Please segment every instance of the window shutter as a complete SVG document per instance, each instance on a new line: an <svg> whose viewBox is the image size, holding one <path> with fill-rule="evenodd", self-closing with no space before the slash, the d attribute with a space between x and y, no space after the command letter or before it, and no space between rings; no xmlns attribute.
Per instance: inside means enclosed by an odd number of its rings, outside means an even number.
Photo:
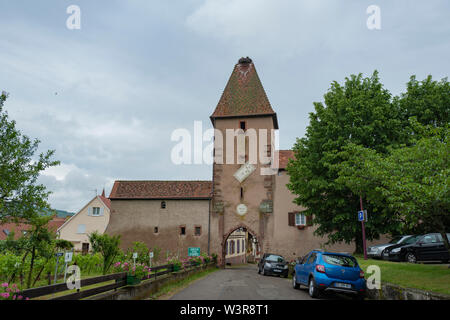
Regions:
<svg viewBox="0 0 450 320"><path fill-rule="evenodd" d="M313 225L312 220L312 216L306 216L306 224L307 226L311 226Z"/></svg>
<svg viewBox="0 0 450 320"><path fill-rule="evenodd" d="M93 214L93 209L94 208L90 207L88 209L88 216L92 216Z"/></svg>
<svg viewBox="0 0 450 320"><path fill-rule="evenodd" d="M104 208L102 208L104 207L100 208L100 216L103 216L104 214Z"/></svg>
<svg viewBox="0 0 450 320"><path fill-rule="evenodd" d="M295 213L293 212L289 212L288 215L288 225L291 226L295 226Z"/></svg>

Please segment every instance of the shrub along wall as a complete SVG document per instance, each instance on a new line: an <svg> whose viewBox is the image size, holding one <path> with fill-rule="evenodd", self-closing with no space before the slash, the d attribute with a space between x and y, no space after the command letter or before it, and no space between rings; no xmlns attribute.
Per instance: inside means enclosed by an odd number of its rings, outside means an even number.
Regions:
<svg viewBox="0 0 450 320"><path fill-rule="evenodd" d="M206 265L202 265L164 275L155 279L144 280L139 284L131 286L126 286L121 288L116 291L109 291L86 299L88 300L140 300L148 297L157 292L162 285L179 281L191 275L207 269L217 268L216 264L210 263Z"/></svg>

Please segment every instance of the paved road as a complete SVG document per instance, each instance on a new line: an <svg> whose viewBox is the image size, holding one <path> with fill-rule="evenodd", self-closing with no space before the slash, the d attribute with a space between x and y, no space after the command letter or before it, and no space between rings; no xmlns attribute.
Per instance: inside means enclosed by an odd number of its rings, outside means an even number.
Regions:
<svg viewBox="0 0 450 320"><path fill-rule="evenodd" d="M291 279L282 278L275 276L265 276L257 274L257 265L244 265L242 266L223 269L212 273L201 279L193 283L188 287L173 295L170 299L177 300L307 300L311 299L305 287L299 290L292 289Z"/></svg>

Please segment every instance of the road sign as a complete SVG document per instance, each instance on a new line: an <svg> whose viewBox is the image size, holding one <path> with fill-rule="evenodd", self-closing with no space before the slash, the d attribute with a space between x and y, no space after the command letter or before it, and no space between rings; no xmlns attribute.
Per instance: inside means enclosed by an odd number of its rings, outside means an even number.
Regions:
<svg viewBox="0 0 450 320"><path fill-rule="evenodd" d="M65 255L65 263L71 262L72 260L73 253L71 252L66 252Z"/></svg>
<svg viewBox="0 0 450 320"><path fill-rule="evenodd" d="M150 258L153 258L154 257L154 253L152 252L150 252Z"/></svg>
<svg viewBox="0 0 450 320"><path fill-rule="evenodd" d="M62 252L57 252L59 253L55 253L55 255L56 257L60 257L64 255L64 253Z"/></svg>
<svg viewBox="0 0 450 320"><path fill-rule="evenodd" d="M364 211L358 211L358 221L364 221Z"/></svg>
<svg viewBox="0 0 450 320"><path fill-rule="evenodd" d="M137 259L138 255L137 252L134 252L133 255L133 259Z"/></svg>
<svg viewBox="0 0 450 320"><path fill-rule="evenodd" d="M200 256L200 247L189 247L188 250L188 256Z"/></svg>

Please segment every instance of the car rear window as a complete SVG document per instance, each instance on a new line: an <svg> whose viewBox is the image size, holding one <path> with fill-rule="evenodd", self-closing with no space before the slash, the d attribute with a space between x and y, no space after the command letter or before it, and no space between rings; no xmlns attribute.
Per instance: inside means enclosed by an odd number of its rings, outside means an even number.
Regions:
<svg viewBox="0 0 450 320"><path fill-rule="evenodd" d="M355 267L358 265L357 264L356 260L352 257L337 255L324 254L323 257L324 261L329 264L347 267Z"/></svg>
<svg viewBox="0 0 450 320"><path fill-rule="evenodd" d="M284 262L284 258L278 255L270 255L266 257L266 261L279 262Z"/></svg>

